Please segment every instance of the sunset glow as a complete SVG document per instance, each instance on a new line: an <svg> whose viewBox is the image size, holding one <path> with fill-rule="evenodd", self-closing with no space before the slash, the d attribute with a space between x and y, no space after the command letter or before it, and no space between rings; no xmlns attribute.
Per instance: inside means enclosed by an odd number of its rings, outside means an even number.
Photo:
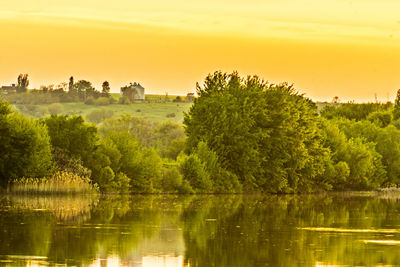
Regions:
<svg viewBox="0 0 400 267"><path fill-rule="evenodd" d="M137 81L144 85L148 93L185 94L194 90L196 82L201 82L208 73L220 70L229 72L236 70L243 75L257 75L272 82L292 82L299 91L316 100L330 100L337 95L343 100L372 101L376 92L379 101L393 100L396 90L400 88L399 68L400 56L400 2L371 0L339 1L294 0L274 1L248 0L188 1L178 0L164 1L158 0L140 1L118 0L114 1L94 0L78 1L74 0L40 1L16 0L12 1L0 1L0 63L1 67L0 80L2 84L15 83L18 73L30 73L31 88L46 84L65 83L72 74L76 79L89 79L99 89L103 80L109 80L113 92L118 92L120 87L132 81Z"/></svg>

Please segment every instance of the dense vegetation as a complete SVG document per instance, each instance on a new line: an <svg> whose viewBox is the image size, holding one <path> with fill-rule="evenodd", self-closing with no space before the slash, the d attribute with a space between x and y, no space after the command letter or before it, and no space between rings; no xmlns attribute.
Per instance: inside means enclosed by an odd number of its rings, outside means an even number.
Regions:
<svg viewBox="0 0 400 267"><path fill-rule="evenodd" d="M287 84L269 84L255 76L243 78L236 73L229 74L217 72L205 78L204 86L197 88L198 97L184 119L184 126L170 121L160 123L129 115L114 117L112 113L100 109L86 117L98 125L89 123L80 115L51 115L37 120L26 117L13 110L6 101L0 101L0 178L3 187L18 178L33 178L50 177L58 172L89 178L102 192L169 193L252 192L307 192L319 190L356 190L400 185L400 146L399 95L394 105L377 103L329 105L319 112L315 104ZM71 82L72 94L80 95L86 82ZM109 93L109 84L103 84L103 94Z"/></svg>
<svg viewBox="0 0 400 267"><path fill-rule="evenodd" d="M310 100L299 94L288 84L273 85L263 81L256 77L241 78L237 73L227 74L217 72L206 78L204 88L198 87L198 97L184 120L187 136L187 152L196 154L196 146L204 143L216 155L218 165L230 175L222 180L239 180L245 191L282 192L301 192L318 190L368 189L386 186L397 186L400 182L399 178L400 124L395 114L399 107L399 95L393 108L390 103L347 104L327 106L318 114L316 105Z"/></svg>

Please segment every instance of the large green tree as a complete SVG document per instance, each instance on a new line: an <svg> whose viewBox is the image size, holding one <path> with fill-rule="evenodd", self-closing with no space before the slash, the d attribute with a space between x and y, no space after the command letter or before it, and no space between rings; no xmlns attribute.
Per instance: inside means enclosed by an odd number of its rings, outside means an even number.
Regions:
<svg viewBox="0 0 400 267"><path fill-rule="evenodd" d="M8 103L4 101L0 100L0 183L4 187L10 179L25 177L39 177L47 175L52 170L52 159L50 141L46 127L37 121L12 111Z"/></svg>
<svg viewBox="0 0 400 267"><path fill-rule="evenodd" d="M108 81L104 81L102 85L102 96L106 97L110 97L110 85Z"/></svg>
<svg viewBox="0 0 400 267"><path fill-rule="evenodd" d="M26 92L29 85L29 83L28 74L20 74L17 79L17 93L24 93Z"/></svg>
<svg viewBox="0 0 400 267"><path fill-rule="evenodd" d="M92 84L92 83L86 80L80 80L74 84L74 86L76 89L80 99L82 100L86 100L88 97L93 95L95 91L95 89Z"/></svg>
<svg viewBox="0 0 400 267"><path fill-rule="evenodd" d="M308 191L317 185L317 177L323 173L328 151L322 147L320 131L317 126L318 118L316 106L308 99L297 93L292 86L286 84L274 85L262 81L257 76L242 78L235 72L231 74L216 72L206 78L203 87L197 86L198 97L184 119L184 123L186 127L188 152L192 152L196 149L199 142L204 141L217 155L220 166L231 172L238 177L244 186L244 190L259 190L271 192L292 191Z"/></svg>
<svg viewBox="0 0 400 267"><path fill-rule="evenodd" d="M55 147L64 150L70 157L82 160L84 164L86 164L95 150L99 139L96 126L85 122L81 116L53 115L43 120L48 129L51 140L51 144Z"/></svg>

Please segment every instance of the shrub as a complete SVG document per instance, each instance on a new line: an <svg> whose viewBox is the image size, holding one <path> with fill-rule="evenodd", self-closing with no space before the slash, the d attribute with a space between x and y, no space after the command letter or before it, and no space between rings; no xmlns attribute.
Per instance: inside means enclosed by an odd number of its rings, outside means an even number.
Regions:
<svg viewBox="0 0 400 267"><path fill-rule="evenodd" d="M174 166L175 167L165 168L163 170L162 179L161 183L162 185L163 192L170 193L174 193L178 192L180 187L181 187L183 179L182 175L179 173L178 169Z"/></svg>
<svg viewBox="0 0 400 267"><path fill-rule="evenodd" d="M68 153L64 150L56 147L53 150L53 160L56 165L55 167L57 171L61 171L75 174L82 177L89 177L91 176L91 172L88 168L84 167L82 161L78 159L70 157Z"/></svg>
<svg viewBox="0 0 400 267"><path fill-rule="evenodd" d="M200 192L210 192L212 187L212 182L209 174L206 170L205 164L201 162L201 161L196 154L192 154L184 157L180 163L180 168L183 174L184 179L188 181L190 185L195 191Z"/></svg>
<svg viewBox="0 0 400 267"><path fill-rule="evenodd" d="M37 112L36 113L38 117L42 117L48 115L49 113L49 112L48 108L44 106L40 106L37 110Z"/></svg>
<svg viewBox="0 0 400 267"><path fill-rule="evenodd" d="M114 113L112 110L98 109L99 110L94 110L87 115L86 116L87 120L91 122L98 123L96 124L100 123L106 119L109 118L113 117Z"/></svg>
<svg viewBox="0 0 400 267"><path fill-rule="evenodd" d="M48 110L51 115L56 115L62 113L64 109L63 105L59 103L54 103L48 106Z"/></svg>
<svg viewBox="0 0 400 267"><path fill-rule="evenodd" d="M75 116L61 115L53 115L43 120L47 127L52 146L62 149L71 157L82 160L83 164L86 166L87 161L95 150L98 142L97 127L85 122L81 116L73 115Z"/></svg>
<svg viewBox="0 0 400 267"><path fill-rule="evenodd" d="M85 101L84 103L88 105L94 105L95 103L95 99L92 97L88 97Z"/></svg>
<svg viewBox="0 0 400 267"><path fill-rule="evenodd" d="M105 97L101 97L99 98L95 100L94 99L94 104L98 106L102 106L109 105L110 103L110 98Z"/></svg>
<svg viewBox="0 0 400 267"><path fill-rule="evenodd" d="M21 177L41 177L46 175L52 170L52 160L50 140L46 127L34 119L28 118L16 113L11 113L11 109L7 109L7 105L0 102L0 184L5 185L11 179L15 179Z"/></svg>
<svg viewBox="0 0 400 267"><path fill-rule="evenodd" d="M239 177L246 190L258 190L266 192L290 192L309 191L319 186L315 182L316 177L322 173L328 150L322 147L320 133L317 122L318 115L316 105L295 90L292 86L285 83L276 85L267 83L256 76L244 78L240 77L236 72L229 74L220 72L216 72L206 77L203 87L198 86L197 91L198 96L184 118L185 129L187 136L187 152L193 152L201 141L207 142L216 154L221 167Z"/></svg>
<svg viewBox="0 0 400 267"><path fill-rule="evenodd" d="M171 159L176 160L179 154L184 150L185 146L185 138L180 138L182 139L176 139L172 140L164 154L166 157Z"/></svg>
<svg viewBox="0 0 400 267"><path fill-rule="evenodd" d="M173 101L174 102L183 102L182 97L181 96L177 96Z"/></svg>
<svg viewBox="0 0 400 267"><path fill-rule="evenodd" d="M368 115L367 119L378 126L383 128L387 126L391 123L392 119L392 115L391 112L387 111L386 112L376 111L378 112L373 112Z"/></svg>
<svg viewBox="0 0 400 267"><path fill-rule="evenodd" d="M131 102L129 98L125 96L123 96L119 98L118 103L121 104L131 104Z"/></svg>

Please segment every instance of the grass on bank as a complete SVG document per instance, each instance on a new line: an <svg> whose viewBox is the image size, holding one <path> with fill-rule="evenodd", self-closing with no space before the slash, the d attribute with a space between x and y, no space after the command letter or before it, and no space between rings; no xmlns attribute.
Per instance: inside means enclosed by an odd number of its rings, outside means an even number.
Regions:
<svg viewBox="0 0 400 267"><path fill-rule="evenodd" d="M89 178L85 177L81 177L75 174L67 172L55 172L51 177L47 178L22 178L14 180L10 183L8 188L8 192L13 193L31 193L54 194L65 194L88 193L98 193L99 191L97 185L93 184Z"/></svg>
<svg viewBox="0 0 400 267"><path fill-rule="evenodd" d="M193 103L182 102L178 103L174 102L141 102L124 105L125 104L112 104L104 106L89 105L82 102L76 102L72 103L59 103L61 108L59 114L74 114L81 115L85 117L90 113L95 110L101 109L106 111L108 110L113 112L113 116L116 117L123 114L129 114L133 116L140 117L158 122L163 122L169 120L179 123L183 123L183 114L188 111L192 104ZM48 115L49 106L54 104L46 104L34 105L34 107L28 105L18 104L16 106L22 113L36 117L40 117Z"/></svg>

